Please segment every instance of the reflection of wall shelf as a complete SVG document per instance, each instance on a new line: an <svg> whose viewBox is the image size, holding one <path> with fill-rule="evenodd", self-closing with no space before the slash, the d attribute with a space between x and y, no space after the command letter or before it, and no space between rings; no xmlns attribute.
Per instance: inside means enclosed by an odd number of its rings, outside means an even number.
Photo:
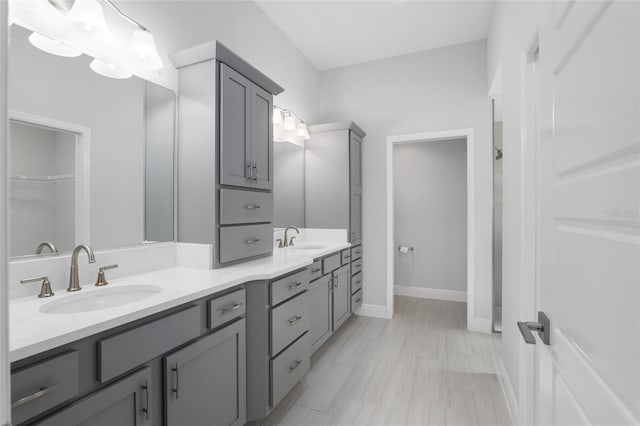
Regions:
<svg viewBox="0 0 640 426"><path fill-rule="evenodd" d="M10 176L10 182L41 183L59 183L70 182L75 180L75 175L71 174L60 174L62 175L46 176L32 176L18 175Z"/></svg>

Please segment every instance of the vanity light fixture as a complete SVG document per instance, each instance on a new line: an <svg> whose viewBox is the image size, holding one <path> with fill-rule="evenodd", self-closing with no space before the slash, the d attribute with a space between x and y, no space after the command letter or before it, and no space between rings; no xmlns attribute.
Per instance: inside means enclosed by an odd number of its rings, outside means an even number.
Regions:
<svg viewBox="0 0 640 426"><path fill-rule="evenodd" d="M67 15L70 20L81 23L86 31L108 31L108 28L102 7L97 0L75 0Z"/></svg>
<svg viewBox="0 0 640 426"><path fill-rule="evenodd" d="M138 56L141 60L145 62L150 69L163 69L163 64L159 56L153 35L145 28L137 24L141 28L134 30L134 31L131 37L130 44L130 51Z"/></svg>
<svg viewBox="0 0 640 426"><path fill-rule="evenodd" d="M29 42L34 46L41 50L54 55L65 57L78 57L83 53L58 41L45 36L34 31L28 38Z"/></svg>
<svg viewBox="0 0 640 426"><path fill-rule="evenodd" d="M311 139L306 124L293 111L274 106L273 117L273 134L275 142L290 142L296 144L300 144L305 140Z"/></svg>
<svg viewBox="0 0 640 426"><path fill-rule="evenodd" d="M103 76L118 79L126 79L132 76L132 73L129 72L112 64L107 63L98 59L94 59L90 64L90 68L95 72Z"/></svg>

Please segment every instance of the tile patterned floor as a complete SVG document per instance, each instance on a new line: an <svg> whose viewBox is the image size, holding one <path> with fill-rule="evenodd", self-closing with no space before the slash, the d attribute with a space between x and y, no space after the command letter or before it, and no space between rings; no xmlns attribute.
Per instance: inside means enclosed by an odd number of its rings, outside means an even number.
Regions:
<svg viewBox="0 0 640 426"><path fill-rule="evenodd" d="M466 331L466 304L396 296L394 320L386 320L354 316L313 356L311 370L262 424L266 426L340 425L511 425L512 423L498 377L498 364L500 349L500 336Z"/></svg>

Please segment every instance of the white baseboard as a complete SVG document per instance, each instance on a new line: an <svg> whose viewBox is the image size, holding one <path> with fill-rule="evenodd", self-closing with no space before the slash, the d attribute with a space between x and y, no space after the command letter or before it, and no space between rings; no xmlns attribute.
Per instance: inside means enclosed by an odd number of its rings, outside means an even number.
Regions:
<svg viewBox="0 0 640 426"><path fill-rule="evenodd" d="M418 287L395 285L395 295L441 300L460 302L467 302L467 293L464 291L459 291Z"/></svg>
<svg viewBox="0 0 640 426"><path fill-rule="evenodd" d="M499 379L508 407L512 422L512 424L517 425L519 417L519 411L518 404L513 388L502 359L499 359Z"/></svg>
<svg viewBox="0 0 640 426"><path fill-rule="evenodd" d="M359 309L355 313L356 315L377 318L382 318L387 319L387 310L385 305L362 304Z"/></svg>
<svg viewBox="0 0 640 426"><path fill-rule="evenodd" d="M493 332L492 320L483 318L479 318L475 317L476 318L468 318L467 323L467 329L470 331L479 332L489 334Z"/></svg>

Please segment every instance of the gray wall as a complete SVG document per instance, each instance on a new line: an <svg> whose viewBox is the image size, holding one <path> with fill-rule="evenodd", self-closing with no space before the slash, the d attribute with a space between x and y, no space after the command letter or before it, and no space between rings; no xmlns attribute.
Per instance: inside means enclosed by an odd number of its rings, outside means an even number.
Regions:
<svg viewBox="0 0 640 426"><path fill-rule="evenodd" d="M486 47L484 41L479 41L321 72L320 95L320 110L321 122L353 120L367 132L362 148L363 168L363 240L365 256L363 266L365 287L364 304L382 305L386 304L386 140L388 136L434 131L473 128L475 132L475 173L473 177L477 188L475 210L476 243L474 249L476 256L476 267L474 273L476 289L475 316L491 322L491 273L492 169L491 104L487 95L486 72Z"/></svg>
<svg viewBox="0 0 640 426"><path fill-rule="evenodd" d="M444 141L433 141L396 145L394 149L393 169L394 173L394 222L396 241L397 245L414 246L415 252L401 255L396 249L395 285L459 291L466 292L467 270L467 224L466 139Z"/></svg>
<svg viewBox="0 0 640 426"><path fill-rule="evenodd" d="M278 228L292 225L304 228L305 173L305 162L304 147L290 143L274 143L274 218L273 225Z"/></svg>
<svg viewBox="0 0 640 426"><path fill-rule="evenodd" d="M115 80L98 75L89 69L90 57L64 58L48 54L35 48L27 40L28 32L14 24L11 28L11 40L9 70L9 109L91 128L91 244L100 249L141 243L143 239L144 119L143 96L144 92L143 81L139 79Z"/></svg>

